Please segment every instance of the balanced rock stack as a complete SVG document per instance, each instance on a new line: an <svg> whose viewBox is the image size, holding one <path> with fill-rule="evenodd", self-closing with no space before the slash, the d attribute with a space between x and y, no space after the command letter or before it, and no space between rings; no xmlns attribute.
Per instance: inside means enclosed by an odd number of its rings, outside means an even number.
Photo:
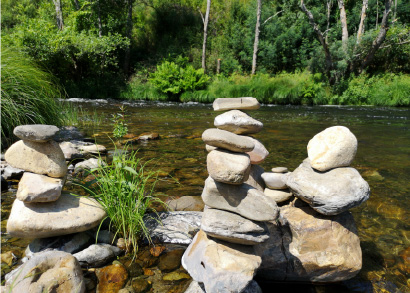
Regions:
<svg viewBox="0 0 410 293"><path fill-rule="evenodd" d="M263 170L260 166L256 165L264 160L269 153L266 149L258 140L244 135L258 133L262 129L263 124L239 110L256 110L261 106L255 98L226 98L215 100L213 106L215 111L228 111L216 117L214 123L217 128L208 129L203 133L202 138L209 153L207 157L207 167L209 175L205 182L202 198L207 206L203 214L201 229L197 234L183 256L182 263L184 267L196 281L204 285L206 292L261 292L253 278L262 261L261 257L255 254L254 245L265 242L269 237L265 221L275 221L278 216L278 207L274 199L264 195L264 183L262 179Z"/></svg>
<svg viewBox="0 0 410 293"><path fill-rule="evenodd" d="M76 197L68 193L62 192L67 172L67 167L64 155L59 145L53 138L59 130L56 126L48 125L24 125L14 128L14 134L21 139L12 145L5 154L5 159L11 166L25 171L19 184L16 197L7 224L7 231L12 237L29 238L42 238L63 235L88 230L98 225L105 216L105 212L98 203L90 199L82 197Z"/></svg>

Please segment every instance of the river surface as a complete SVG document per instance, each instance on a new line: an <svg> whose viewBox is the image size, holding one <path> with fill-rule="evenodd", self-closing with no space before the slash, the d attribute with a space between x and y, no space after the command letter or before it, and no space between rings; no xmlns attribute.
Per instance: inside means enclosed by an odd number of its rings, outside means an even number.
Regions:
<svg viewBox="0 0 410 293"><path fill-rule="evenodd" d="M358 151L352 167L356 168L370 185L372 193L370 199L365 203L351 210L357 225L363 253L363 268L359 275L352 280L331 286L298 285L291 289L290 285L276 284L278 291L286 290L294 292L409 292L410 259L409 202L410 176L410 111L405 108L398 108L307 106L279 106L263 105L259 110L248 112L251 116L264 123L264 129L254 136L263 143L270 153L269 157L260 165L268 171L273 167L284 166L293 171L307 156L306 146L314 135L330 126L341 125L348 127L358 138ZM158 195L176 198L189 195L201 195L204 181L207 177L206 164L206 152L200 135L206 128L212 128L214 117L222 113L213 111L211 104L181 103L163 103L78 100L70 102L83 109L83 119L98 120L86 123L79 127L89 137L95 137L97 143L105 145L109 150L114 150L114 145L111 139L113 126L111 119L113 114L121 112L120 106L125 105L126 121L128 125L128 132L137 135L146 132L158 132L161 138L133 146L139 149L139 155L145 159L153 159L151 166L166 171L167 176L160 179L156 189ZM21 239L7 239L1 242L12 250L13 242L21 246L27 245ZM2 214L2 230L4 231L5 219ZM269 287L263 292L272 292Z"/></svg>

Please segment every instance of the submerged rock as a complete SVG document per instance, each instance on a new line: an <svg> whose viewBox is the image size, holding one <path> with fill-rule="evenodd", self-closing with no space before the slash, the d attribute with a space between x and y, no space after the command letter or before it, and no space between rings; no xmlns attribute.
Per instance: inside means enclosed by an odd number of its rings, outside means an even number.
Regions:
<svg viewBox="0 0 410 293"><path fill-rule="evenodd" d="M353 133L346 127L342 126L335 126L326 129L323 131L315 135L309 142L307 148L309 158L311 162L311 166L315 169L321 171L326 171L333 168L350 166L357 152L357 140Z"/></svg>
<svg viewBox="0 0 410 293"><path fill-rule="evenodd" d="M31 124L33 125L22 125L15 127L13 133L18 137L23 140L25 140L37 142L46 142L53 139L54 136L59 132L59 128L53 125Z"/></svg>
<svg viewBox="0 0 410 293"><path fill-rule="evenodd" d="M228 242L246 245L254 245L263 242L269 238L265 224L261 222L252 221L242 217L237 214L221 210L209 208L204 213L202 219L201 229L208 235Z"/></svg>
<svg viewBox="0 0 410 293"><path fill-rule="evenodd" d="M272 221L276 219L278 215L278 207L275 201L265 196L263 192L247 184L237 185L231 185L218 182L209 177L205 182L205 186L202 194L202 198L205 204L216 209L220 209L236 213L248 219L258 221Z"/></svg>
<svg viewBox="0 0 410 293"><path fill-rule="evenodd" d="M286 185L292 190L293 194L308 203L316 211L325 215L333 215L341 213L359 205L366 201L370 195L370 189L368 183L362 178L357 170L353 168L347 167L333 169L326 172L318 172L311 167L309 159L305 159L301 165L291 173L287 177Z"/></svg>
<svg viewBox="0 0 410 293"><path fill-rule="evenodd" d="M249 156L247 154L239 153L234 153L217 149L210 152L207 157L207 169L210 176L216 181L236 185L241 184L248 179L251 165Z"/></svg>
<svg viewBox="0 0 410 293"><path fill-rule="evenodd" d="M204 207L204 203L201 197L199 196L183 196L177 199L173 199L168 202L167 201L168 207L171 211L203 211Z"/></svg>
<svg viewBox="0 0 410 293"><path fill-rule="evenodd" d="M95 274L98 280L98 284L97 286L96 293L113 293L117 292L125 286L129 276L127 270L123 265L118 263L111 265L95 270Z"/></svg>
<svg viewBox="0 0 410 293"><path fill-rule="evenodd" d="M196 281L192 281L187 289L184 293L206 293L203 283L199 283ZM252 280L248 285L241 293L262 293L262 291L256 281Z"/></svg>
<svg viewBox="0 0 410 293"><path fill-rule="evenodd" d="M260 108L260 105L256 98L250 97L243 97L239 98L219 98L215 99L213 103L213 107L214 111L238 110L256 110Z"/></svg>
<svg viewBox="0 0 410 293"><path fill-rule="evenodd" d="M30 292L44 292L45 289L50 290L46 292L64 293L69 292L85 292L85 285L83 275L79 263L71 254L58 251L46 251L37 254L32 258L16 270L12 272L12 276L7 280L6 285L13 293Z"/></svg>
<svg viewBox="0 0 410 293"><path fill-rule="evenodd" d="M60 178L65 176L67 172L67 167L63 153L57 142L53 141L42 143L20 140L12 145L5 154L6 161L12 166L30 172L47 175L51 177L55 177Z"/></svg>
<svg viewBox="0 0 410 293"><path fill-rule="evenodd" d="M79 252L78 252L73 255L80 263L83 266L99 267L106 264L110 261L114 259L118 256L124 251L119 248L108 244L93 244L87 248Z"/></svg>
<svg viewBox="0 0 410 293"><path fill-rule="evenodd" d="M207 237L206 233L200 230L191 244L187 249L182 258L182 265L189 273L195 281L203 283L205 288L206 292L218 292L222 293L241 292L246 288L251 281L261 263L261 258L254 254L252 246L244 246L211 239Z"/></svg>
<svg viewBox="0 0 410 293"><path fill-rule="evenodd" d="M214 121L214 125L219 129L225 130L237 134L252 134L257 133L263 129L263 123L254 119L245 113L241 111L237 110L232 110L222 114L216 117Z"/></svg>
<svg viewBox="0 0 410 293"><path fill-rule="evenodd" d="M105 218L106 214L101 205L92 199L84 197L77 197L68 193L63 193L57 201L45 203L25 203L17 199L14 201L10 215L7 224L7 231L12 237L29 238L42 238L62 235L85 231L95 227L99 225L101 221Z"/></svg>

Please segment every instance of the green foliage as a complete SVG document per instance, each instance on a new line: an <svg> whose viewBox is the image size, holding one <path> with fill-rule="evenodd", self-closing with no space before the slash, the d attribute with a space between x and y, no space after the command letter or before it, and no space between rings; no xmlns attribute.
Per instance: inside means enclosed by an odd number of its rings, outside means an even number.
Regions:
<svg viewBox="0 0 410 293"><path fill-rule="evenodd" d="M17 48L8 48L3 44L1 55L1 136L2 146L12 143L15 139L13 134L13 130L16 126L26 124L45 124L62 125L62 120L60 113L61 108L57 99L63 96L59 88L54 82L52 75L42 70L29 58Z"/></svg>
<svg viewBox="0 0 410 293"><path fill-rule="evenodd" d="M177 96L187 91L192 91L199 90L205 87L210 78L206 74L205 76L203 69L195 69L190 65L183 67L173 62L165 61L157 66L157 70L153 73L150 76L149 82L156 88L161 92L169 95L170 96Z"/></svg>
<svg viewBox="0 0 410 293"><path fill-rule="evenodd" d="M393 74L378 75L371 77L367 75L363 74L353 78L349 82L349 86L345 92L339 97L334 99L332 103L347 105L365 105L388 106L410 106L410 76L402 74L397 75Z"/></svg>
<svg viewBox="0 0 410 293"><path fill-rule="evenodd" d="M135 257L138 250L138 240L143 236L150 240L150 236L143 219L145 214L150 211L153 203L164 204L161 200L153 196L153 192L157 179L156 172L147 170L146 163L142 163L141 159L137 157L137 152L131 152L128 156L125 149L124 155L114 156L111 164L103 165L89 172L95 176L95 179L81 186L102 205L110 221L110 225L114 230L116 235L125 239L127 251L132 251Z"/></svg>
<svg viewBox="0 0 410 293"><path fill-rule="evenodd" d="M119 113L112 114L113 130L113 134L114 138L118 139L122 137L128 133L128 129L127 124L125 121L126 113L125 115L126 108L125 106L121 106L120 108L121 112Z"/></svg>

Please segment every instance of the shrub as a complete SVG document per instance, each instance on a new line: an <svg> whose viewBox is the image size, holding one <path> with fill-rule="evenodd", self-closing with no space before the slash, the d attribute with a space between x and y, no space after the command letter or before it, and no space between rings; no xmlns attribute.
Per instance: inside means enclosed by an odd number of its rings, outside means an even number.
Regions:
<svg viewBox="0 0 410 293"><path fill-rule="evenodd" d="M113 227L116 235L124 238L125 240L127 251L133 251L135 255L138 250L138 241L142 235L150 241L149 233L143 219L145 214L150 211L150 207L154 202L162 204L164 203L160 200L152 195L156 181L156 172L151 171L147 171L146 167L137 156L137 152L131 152L129 155L125 154L114 156L111 164L98 167L89 172L96 177L92 181L80 185L104 207L110 222L110 227Z"/></svg>
<svg viewBox="0 0 410 293"><path fill-rule="evenodd" d="M33 61L17 48L8 48L3 45L1 56L1 107L2 111L1 120L1 136L2 146L12 143L15 139L13 135L13 130L16 126L24 124L50 124L59 125L63 122L60 113L60 106L57 99L62 97L62 91L53 81L52 76L38 67Z"/></svg>

